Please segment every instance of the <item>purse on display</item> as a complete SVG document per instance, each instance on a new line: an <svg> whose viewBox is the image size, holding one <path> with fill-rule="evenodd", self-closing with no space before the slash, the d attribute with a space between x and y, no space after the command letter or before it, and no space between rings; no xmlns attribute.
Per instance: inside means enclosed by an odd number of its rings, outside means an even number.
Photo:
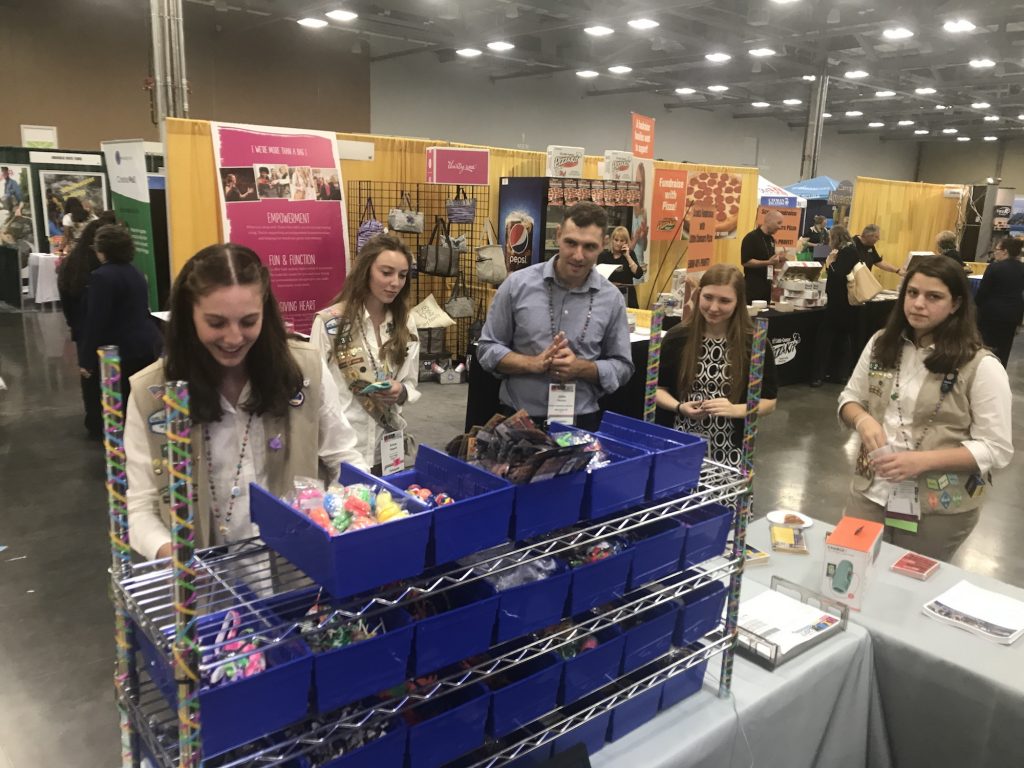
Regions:
<svg viewBox="0 0 1024 768"><path fill-rule="evenodd" d="M862 262L857 262L851 272L847 277L848 285L848 301L851 306L856 306L864 304L871 300L883 290L881 285L866 265Z"/></svg>
<svg viewBox="0 0 1024 768"><path fill-rule="evenodd" d="M476 213L476 198L469 198L464 188L460 184L457 188L454 198L446 201L447 217L451 223L462 224L468 224L474 221Z"/></svg>
<svg viewBox="0 0 1024 768"><path fill-rule="evenodd" d="M367 242L373 237L384 232L384 226L376 217L375 211L371 197L367 197L357 231L357 251L362 249Z"/></svg>
<svg viewBox="0 0 1024 768"><path fill-rule="evenodd" d="M424 229L423 212L413 210L412 202L408 194L402 191L398 207L394 207L389 210L388 217L388 227L393 231L418 234L423 233Z"/></svg>
<svg viewBox="0 0 1024 768"><path fill-rule="evenodd" d="M507 276L507 269L503 251L500 245L496 244L496 235L491 221L488 217L485 221L485 236L487 240L487 244L476 248L476 273L477 279L486 284L495 286L500 285Z"/></svg>
<svg viewBox="0 0 1024 768"><path fill-rule="evenodd" d="M470 318L474 316L474 307L472 298L469 295L465 285L464 275L461 271L453 283L451 295L449 299L444 306L445 311L450 317L455 319Z"/></svg>
<svg viewBox="0 0 1024 768"><path fill-rule="evenodd" d="M432 292L411 310L411 314L415 322L417 330L444 329L455 324L454 320L439 306Z"/></svg>
<svg viewBox="0 0 1024 768"><path fill-rule="evenodd" d="M477 313L474 320L469 329L469 340L470 344L477 342L480 339L485 322L485 316L483 300L478 303Z"/></svg>
<svg viewBox="0 0 1024 768"><path fill-rule="evenodd" d="M459 252L453 245L450 237L447 223L440 217L436 217L435 224L428 243L419 247L418 251L417 266L418 272L425 274L449 277L457 275L459 271Z"/></svg>

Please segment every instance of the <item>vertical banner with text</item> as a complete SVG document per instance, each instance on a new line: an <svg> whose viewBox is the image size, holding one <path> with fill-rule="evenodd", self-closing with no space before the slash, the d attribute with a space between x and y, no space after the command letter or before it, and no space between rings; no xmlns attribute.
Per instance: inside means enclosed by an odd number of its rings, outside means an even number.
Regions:
<svg viewBox="0 0 1024 768"><path fill-rule="evenodd" d="M636 158L654 160L654 144L655 118L642 115L635 113L631 113L632 123L631 137L632 151Z"/></svg>
<svg viewBox="0 0 1024 768"><path fill-rule="evenodd" d="M105 155L110 185L112 207L117 218L127 226L132 235L135 252L134 264L147 278L150 310L159 309L158 303L156 266L153 248L153 233L144 140L101 141L101 148Z"/></svg>
<svg viewBox="0 0 1024 768"><path fill-rule="evenodd" d="M670 241L678 238L686 211L687 183L688 171L657 169L654 178L653 205L651 239L655 241Z"/></svg>
<svg viewBox="0 0 1024 768"><path fill-rule="evenodd" d="M283 316L298 332L309 333L315 312L329 304L331 298L341 290L348 267L346 221L338 154L335 133L269 128L258 126L211 123L219 178L224 239L251 247L270 270L273 289Z"/></svg>
<svg viewBox="0 0 1024 768"><path fill-rule="evenodd" d="M782 215L783 222L779 229L774 235L776 246L795 249L800 237L800 224L801 214L799 208L768 206L763 205L758 207L756 226L760 226L764 222L764 217L768 211L774 211Z"/></svg>
<svg viewBox="0 0 1024 768"><path fill-rule="evenodd" d="M716 231L715 209L707 204L699 203L690 209L688 238L689 242L686 254L686 262L687 276L696 278L714 264Z"/></svg>

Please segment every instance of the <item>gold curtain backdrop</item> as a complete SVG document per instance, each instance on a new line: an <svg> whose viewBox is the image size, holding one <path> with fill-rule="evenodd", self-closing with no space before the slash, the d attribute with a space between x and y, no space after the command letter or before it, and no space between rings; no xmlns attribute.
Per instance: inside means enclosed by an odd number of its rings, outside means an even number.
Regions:
<svg viewBox="0 0 1024 768"><path fill-rule="evenodd" d="M937 233L944 230L956 231L960 200L943 196L945 185L887 180L868 177L856 177L850 220L850 234L858 234L867 225L876 224L880 227L881 237L877 249L887 263L902 268L910 251L934 251ZM898 289L900 278L894 274L877 270L875 274L885 288Z"/></svg>

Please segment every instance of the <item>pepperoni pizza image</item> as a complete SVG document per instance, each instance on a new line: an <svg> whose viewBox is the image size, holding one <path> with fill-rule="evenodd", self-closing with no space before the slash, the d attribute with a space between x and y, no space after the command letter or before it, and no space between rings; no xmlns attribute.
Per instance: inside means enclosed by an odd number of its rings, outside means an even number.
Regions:
<svg viewBox="0 0 1024 768"><path fill-rule="evenodd" d="M724 237L736 231L740 206L740 198L742 187L742 177L734 174L714 172L704 172L690 176L687 191L687 218L683 226L689 231L689 212L696 206L710 208L714 211L716 237Z"/></svg>

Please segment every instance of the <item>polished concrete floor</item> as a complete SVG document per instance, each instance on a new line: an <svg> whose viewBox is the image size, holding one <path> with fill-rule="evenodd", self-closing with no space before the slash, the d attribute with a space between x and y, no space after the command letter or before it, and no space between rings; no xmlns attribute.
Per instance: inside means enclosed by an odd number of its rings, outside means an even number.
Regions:
<svg viewBox="0 0 1024 768"><path fill-rule="evenodd" d="M0 712L0 768L112 768L118 761L118 738L111 680L113 666L112 615L107 586L109 557L102 449L84 438L76 363L59 312L0 313L0 375L8 388L0 391ZM851 473L853 444L835 422L836 386L816 389L799 386L783 388L777 413L762 421L755 486L756 511L760 514L779 507L799 510L825 520L836 520L842 509ZM956 557L958 565L1024 587L1024 472L1024 451L997 477L978 527ZM421 442L440 447L462 428L467 387L430 384L423 387L423 400L407 411L413 431ZM1024 436L1024 341L1020 342L1009 369L1014 390L1014 434Z"/></svg>

